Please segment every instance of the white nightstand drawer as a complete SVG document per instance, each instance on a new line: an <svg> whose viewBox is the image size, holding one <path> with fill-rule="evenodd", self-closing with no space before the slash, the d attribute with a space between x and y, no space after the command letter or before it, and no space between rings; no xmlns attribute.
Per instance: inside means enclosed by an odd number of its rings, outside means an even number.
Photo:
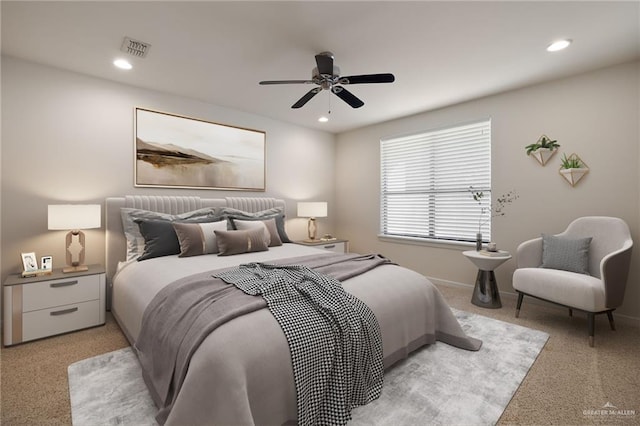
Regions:
<svg viewBox="0 0 640 426"><path fill-rule="evenodd" d="M99 300L92 301L60 306L53 308L40 310L24 313L22 321L22 340L26 341L48 336L98 325L100 324L100 304Z"/></svg>
<svg viewBox="0 0 640 426"><path fill-rule="evenodd" d="M345 242L329 242L323 245L318 245L317 248L322 248L322 249L338 253L346 253L346 251Z"/></svg>
<svg viewBox="0 0 640 426"><path fill-rule="evenodd" d="M53 307L100 299L100 275L88 275L86 276L78 276L61 279L35 283L23 286L23 312L28 312Z"/></svg>

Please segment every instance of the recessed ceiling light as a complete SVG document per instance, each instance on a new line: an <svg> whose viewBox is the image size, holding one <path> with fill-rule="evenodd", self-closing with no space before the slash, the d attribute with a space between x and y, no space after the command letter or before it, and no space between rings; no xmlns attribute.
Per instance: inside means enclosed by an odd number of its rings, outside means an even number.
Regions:
<svg viewBox="0 0 640 426"><path fill-rule="evenodd" d="M317 121L322 122L327 122L329 121L328 117L324 116L321 117L317 119L319 120Z"/></svg>
<svg viewBox="0 0 640 426"><path fill-rule="evenodd" d="M132 69L132 65L127 60L123 59L117 59L113 61L113 64L117 67L121 69L128 70Z"/></svg>
<svg viewBox="0 0 640 426"><path fill-rule="evenodd" d="M559 40L552 43L547 47L547 51L552 52L554 52L562 50L568 47L572 42L573 41L569 39L565 39L563 40Z"/></svg>

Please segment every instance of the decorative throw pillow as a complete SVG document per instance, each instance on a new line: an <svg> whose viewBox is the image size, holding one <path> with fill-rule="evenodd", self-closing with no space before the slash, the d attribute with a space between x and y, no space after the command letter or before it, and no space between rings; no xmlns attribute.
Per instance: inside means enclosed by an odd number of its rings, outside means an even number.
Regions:
<svg viewBox="0 0 640 426"><path fill-rule="evenodd" d="M243 220L230 218L231 227L236 230L246 230L258 228L263 228L267 239L267 243L269 247L277 246L281 246L282 242L279 236L277 229L275 218L263 220Z"/></svg>
<svg viewBox="0 0 640 426"><path fill-rule="evenodd" d="M217 239L214 230L227 230L227 221L223 220L222 221L207 223L194 223L174 222L172 223L178 239L180 248L180 257L185 257L208 254L218 253Z"/></svg>
<svg viewBox="0 0 640 426"><path fill-rule="evenodd" d="M281 242L286 243L292 242L291 241L285 231L284 217L285 218L283 209L281 207L277 207L253 213L226 207L223 208L218 212L231 219L250 220L263 220L271 218L275 219L277 229Z"/></svg>
<svg viewBox="0 0 640 426"><path fill-rule="evenodd" d="M174 220L188 220L198 218L209 218L213 220L219 220L223 218L215 212L217 211L213 208L204 208L176 215L169 214L133 208L121 208L121 215L123 228L127 243L127 251L126 260L136 259L144 252L145 242L138 225L134 219L140 219L163 220L167 221Z"/></svg>
<svg viewBox="0 0 640 426"><path fill-rule="evenodd" d="M164 256L172 255L180 253L180 247L179 242L171 221L159 220L135 219L135 222L139 225L140 231L144 239L145 244L143 253L136 259L139 261Z"/></svg>
<svg viewBox="0 0 640 426"><path fill-rule="evenodd" d="M255 228L257 229L245 230L239 230L225 231L215 230L220 256L225 256L250 252L265 251L269 249L265 241L263 229Z"/></svg>
<svg viewBox="0 0 640 426"><path fill-rule="evenodd" d="M541 268L559 269L589 275L588 267L589 259L588 260L589 248L592 237L578 238L574 238L542 234L543 243L542 262Z"/></svg>

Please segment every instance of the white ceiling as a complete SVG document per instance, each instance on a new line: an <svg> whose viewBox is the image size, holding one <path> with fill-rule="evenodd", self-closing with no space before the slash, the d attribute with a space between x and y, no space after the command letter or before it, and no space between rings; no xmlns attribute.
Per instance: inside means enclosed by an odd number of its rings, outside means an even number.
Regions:
<svg viewBox="0 0 640 426"><path fill-rule="evenodd" d="M167 92L335 133L585 71L640 58L640 2L479 2L365 2L294 1L284 2L165 2L161 1L113 2L2 1L2 53L144 88ZM395 84L350 85L349 89L366 103L362 108L353 109L328 91L319 94L299 111L289 107L312 87L303 85L259 86L259 80L308 79L315 64L314 54L331 50L343 75L392 72L396 78ZM117 70L111 63L116 57L128 56L119 51L124 35L152 44L147 59L130 57L134 67L131 71ZM545 47L558 38L573 38L573 44L565 52L547 53ZM316 119L331 107L331 121L319 124Z"/></svg>

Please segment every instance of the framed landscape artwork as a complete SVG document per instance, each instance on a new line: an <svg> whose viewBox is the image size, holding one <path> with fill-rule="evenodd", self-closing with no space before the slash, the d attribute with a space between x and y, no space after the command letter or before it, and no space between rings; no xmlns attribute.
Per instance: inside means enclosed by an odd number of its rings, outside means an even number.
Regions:
<svg viewBox="0 0 640 426"><path fill-rule="evenodd" d="M135 108L135 186L256 191L265 191L265 166L266 132L242 128L161 112L140 108Z"/></svg>

